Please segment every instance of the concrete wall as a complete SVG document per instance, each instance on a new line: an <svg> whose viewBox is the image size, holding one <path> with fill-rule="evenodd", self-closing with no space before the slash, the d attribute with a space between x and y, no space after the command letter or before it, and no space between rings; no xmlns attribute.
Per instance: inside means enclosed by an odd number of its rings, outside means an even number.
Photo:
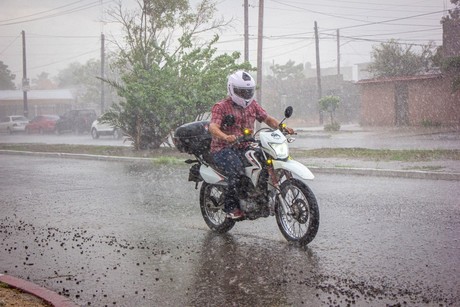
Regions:
<svg viewBox="0 0 460 307"><path fill-rule="evenodd" d="M437 79L421 80L417 82L411 82L411 86L409 86L409 102L410 125L419 125L423 122L429 122L447 125L460 123L460 93L452 93L450 78L435 78Z"/></svg>
<svg viewBox="0 0 460 307"><path fill-rule="evenodd" d="M360 124L367 126L391 126L395 124L395 112L394 103L395 96L394 89L394 84L388 82L384 83L374 83L362 84L360 85L361 95L360 94L361 103Z"/></svg>
<svg viewBox="0 0 460 307"><path fill-rule="evenodd" d="M360 121L362 125L377 126L392 126L396 124L396 100L398 84L403 84L407 85L408 93L407 106L408 104L407 123L412 126L433 124L450 125L460 125L460 92L452 93L451 84L452 80L449 76L437 75L435 76L428 76L397 78L382 80L367 80L362 82L358 82L361 94L361 114Z"/></svg>

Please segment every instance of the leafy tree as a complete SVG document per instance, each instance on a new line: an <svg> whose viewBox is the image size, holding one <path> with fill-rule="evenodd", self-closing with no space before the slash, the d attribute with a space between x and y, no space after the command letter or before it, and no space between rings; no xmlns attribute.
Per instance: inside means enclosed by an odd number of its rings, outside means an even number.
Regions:
<svg viewBox="0 0 460 307"><path fill-rule="evenodd" d="M2 62L4 61L0 61L0 90L12 90L16 89L15 84L14 86L13 80L15 79L15 75L11 73L11 71L7 68L9 67Z"/></svg>
<svg viewBox="0 0 460 307"><path fill-rule="evenodd" d="M445 73L453 76L452 89L454 92L460 90L460 56L446 57L443 56L442 48L440 48L437 53L437 63L439 63L442 71ZM451 3L455 5L454 8L449 10L449 15L442 18L441 23L460 23L460 0L451 0Z"/></svg>
<svg viewBox="0 0 460 307"><path fill-rule="evenodd" d="M453 20L460 20L460 0L450 0L450 1L455 7L449 10L448 9L449 15L443 17L441 21L441 23L448 22L446 21Z"/></svg>
<svg viewBox="0 0 460 307"><path fill-rule="evenodd" d="M375 77L390 77L415 75L422 72L430 70L433 62L432 60L433 56L434 44L432 43L422 47L422 50L420 54L412 51L412 44L404 47L395 40L390 40L389 42L383 43L376 47L374 46L371 54L373 61L369 66L369 70Z"/></svg>
<svg viewBox="0 0 460 307"><path fill-rule="evenodd" d="M339 130L340 126L334 119L335 110L337 109L340 103L340 98L337 96L323 96L319 101L320 109L325 112L328 112L330 115L330 125L326 125L325 128L327 130Z"/></svg>
<svg viewBox="0 0 460 307"><path fill-rule="evenodd" d="M290 59L285 65L276 64L270 67L273 73L274 74L265 78L264 92L266 97L263 102L266 105L278 106L284 109L284 105L280 106L280 102L285 102L291 105L293 105L296 110L301 110L305 108L306 86L306 78L303 72L304 68L303 64L297 64ZM277 113L282 110L271 110Z"/></svg>
<svg viewBox="0 0 460 307"><path fill-rule="evenodd" d="M56 81L59 88L74 89L78 103L83 106L92 106L99 105L101 98L101 85L100 74L101 64L100 60L90 59L84 65L77 62L69 64L67 68L59 71ZM105 89L105 97L106 105L111 105L111 102L119 100L116 92L113 88L107 87ZM114 71L106 69L106 74L114 80L117 76Z"/></svg>
<svg viewBox="0 0 460 307"><path fill-rule="evenodd" d="M37 78L32 79L32 88L35 89L43 90L54 89L58 86L52 82L49 78L49 73L43 72L38 75L37 74Z"/></svg>
<svg viewBox="0 0 460 307"><path fill-rule="evenodd" d="M229 73L237 69L251 69L250 64L237 64L239 53L217 55L214 45L220 38L216 35L209 41L200 41L196 35L222 28L226 24L221 20L210 21L215 11L215 3L209 0L204 0L198 4L196 10L192 10L186 0L169 1L165 0L138 0L138 9L132 12L126 11L119 5L116 11L111 11L111 16L122 25L125 35L123 43L115 42L120 47L116 64L121 74L120 81L108 79L106 81L117 89L119 96L124 99L105 114L103 120L121 128L131 139L136 150L152 148L158 148L167 138L170 132L183 123L195 120L199 115L210 110L211 105L226 95L226 78Z"/></svg>

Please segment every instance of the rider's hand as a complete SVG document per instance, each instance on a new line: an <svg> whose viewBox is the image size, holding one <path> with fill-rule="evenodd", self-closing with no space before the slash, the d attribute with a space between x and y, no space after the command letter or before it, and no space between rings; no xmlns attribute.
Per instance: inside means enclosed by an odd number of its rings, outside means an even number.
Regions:
<svg viewBox="0 0 460 307"><path fill-rule="evenodd" d="M228 143L232 143L236 142L237 138L235 135L226 135L225 140Z"/></svg>
<svg viewBox="0 0 460 307"><path fill-rule="evenodd" d="M290 134L290 135L295 134L294 129L293 129L289 127L286 127L284 128L287 133Z"/></svg>

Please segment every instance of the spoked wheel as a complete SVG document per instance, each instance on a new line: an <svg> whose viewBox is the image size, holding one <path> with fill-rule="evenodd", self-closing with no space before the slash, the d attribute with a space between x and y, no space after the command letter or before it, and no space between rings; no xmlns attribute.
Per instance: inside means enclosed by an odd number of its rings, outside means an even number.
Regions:
<svg viewBox="0 0 460 307"><path fill-rule="evenodd" d="M281 194L276 198L275 210L277 223L284 237L289 241L297 242L302 245L306 245L314 239L317 233L319 226L319 211L317 201L312 191L303 183L294 179L290 179L283 182L280 187ZM282 206L280 197L284 203L286 206Z"/></svg>
<svg viewBox="0 0 460 307"><path fill-rule="evenodd" d="M200 192L200 206L202 215L205 221L209 228L217 232L222 233L227 232L232 229L235 224L235 221L227 218L226 213L223 211L224 207L224 188L219 185L215 185L204 182L202 185Z"/></svg>

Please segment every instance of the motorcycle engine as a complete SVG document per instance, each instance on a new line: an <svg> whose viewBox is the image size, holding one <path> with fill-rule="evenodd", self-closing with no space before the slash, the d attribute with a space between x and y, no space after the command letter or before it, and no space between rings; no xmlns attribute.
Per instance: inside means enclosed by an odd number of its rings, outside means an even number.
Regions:
<svg viewBox="0 0 460 307"><path fill-rule="evenodd" d="M247 200L240 199L240 209L245 212L246 217L251 220L253 220L262 217L268 217L270 214L270 210L268 205L259 203L254 199L245 199Z"/></svg>

